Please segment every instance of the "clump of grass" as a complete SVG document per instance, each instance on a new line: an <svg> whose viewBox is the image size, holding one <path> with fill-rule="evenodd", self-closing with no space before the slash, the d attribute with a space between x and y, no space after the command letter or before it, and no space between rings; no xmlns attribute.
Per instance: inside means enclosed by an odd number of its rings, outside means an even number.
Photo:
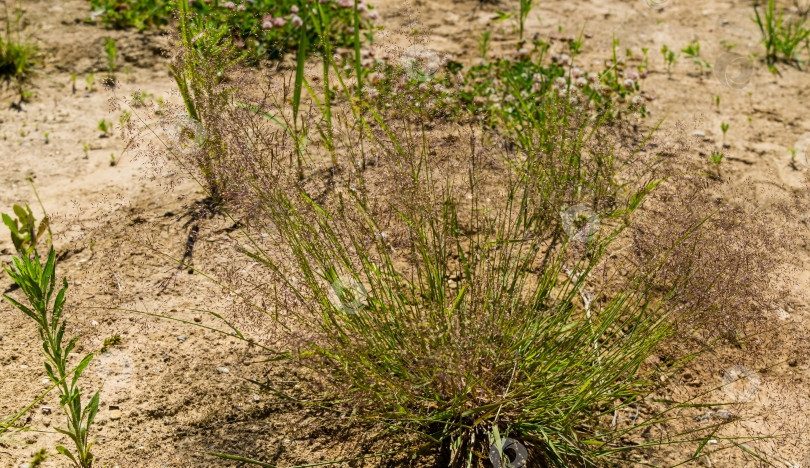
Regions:
<svg viewBox="0 0 810 468"><path fill-rule="evenodd" d="M808 15L810 15L810 9L800 9L796 15L789 18L784 17L784 11L781 7L777 13L774 0L769 0L766 9L761 13L758 5L754 5L755 15L752 19L758 26L762 35L762 41L766 48L766 61L771 68L779 59L789 64L794 64L801 68L801 61L798 55L799 48L804 42L807 47L807 41L810 36L810 31L807 27Z"/></svg>
<svg viewBox="0 0 810 468"><path fill-rule="evenodd" d="M31 92L24 87L37 72L37 68L40 58L39 48L32 40L32 35L25 35L24 11L20 0L15 8L11 6L11 1L3 2L4 16L2 20L4 24L4 31L0 39L0 80L15 87L20 98L20 102L24 102L31 96Z"/></svg>
<svg viewBox="0 0 810 468"><path fill-rule="evenodd" d="M653 229L636 216L647 200L680 171L658 152L637 140L620 121L609 120L613 109L593 110L562 92L547 93L533 103L486 110L494 119L481 119L475 108L458 107L462 128L427 106L415 105L407 94L385 93L392 106L383 106L358 82L354 90L333 58L324 62L324 72L340 83L329 113L301 71L306 49L301 47L294 79L249 80L227 54L182 40L180 55L195 54L225 66L220 76L240 77L221 88L230 98L214 106L218 111L195 121L203 132L216 140L206 159L185 156L170 144L166 153L193 175L216 170L235 196L225 213L245 213L239 252L265 270L263 274L228 278L229 290L237 293L247 285L239 313L252 310L280 353L317 374L311 390L321 394L321 401L385 425L409 443L440 447L454 466L470 466L475 454L506 433L529 444L535 466L570 466L631 459L634 448L623 441L692 402L676 402L647 419L618 427L610 422L615 412L644 401L663 378L674 375L697 354L684 344L701 333L705 351L722 339L720 331L747 322L740 301L756 299L757 289L741 289L740 269L729 263L709 262L698 245L713 215L680 205L691 222L678 231ZM191 91L194 74L177 65L175 74L189 114L209 102L204 94ZM758 287L768 280L769 267L746 244L733 258L761 266ZM649 365L649 359L660 349L689 349L663 365ZM667 436L665 444L690 443L702 429L689 428ZM614 40L614 58L605 79L622 84ZM311 98L310 114L298 121L307 95ZM270 394L286 396L265 383L253 382ZM327 151L321 155L316 135L320 134ZM493 75L514 79L522 73L497 73ZM329 132L312 132L327 120ZM702 442L691 459L699 458L706 444ZM189 34L181 18L181 37ZM443 138L432 131L441 124ZM211 193L207 179L200 184Z"/></svg>

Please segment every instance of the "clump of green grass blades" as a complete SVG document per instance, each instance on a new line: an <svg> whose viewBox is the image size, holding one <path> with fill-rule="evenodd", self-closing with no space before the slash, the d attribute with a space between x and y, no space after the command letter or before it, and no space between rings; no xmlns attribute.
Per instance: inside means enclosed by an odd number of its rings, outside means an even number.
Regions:
<svg viewBox="0 0 810 468"><path fill-rule="evenodd" d="M66 300L67 282L64 278L60 289L56 289L56 262L54 250L51 246L46 262L42 264L38 253L34 247L32 256L20 251L12 260L12 265L4 267L13 280L21 289L27 300L28 306L4 294L5 299L35 322L38 326L42 347L46 360L44 365L49 378L60 391L60 405L65 411L67 422L66 429L55 429L68 437L75 443L75 453L60 445L55 448L58 452L71 460L74 466L82 468L91 468L94 458L90 451L93 443L89 441L89 432L99 407L99 392L96 392L86 406L82 407L81 396L82 390L77 384L82 373L93 358L92 353L84 357L74 369L69 368L68 358L77 343L78 337L71 338L65 345L67 323L63 313ZM4 421L3 431L8 428L9 423Z"/></svg>
<svg viewBox="0 0 810 468"><path fill-rule="evenodd" d="M810 30L806 28L810 8L799 12L795 18L788 19L784 18L784 11L780 8L777 14L775 7L775 0L768 0L767 8L761 14L757 5L754 6L755 17L753 19L757 24L761 32L766 49L766 61L771 66L779 60L801 67L801 61L798 56L799 47L803 42L807 47L807 40L810 35Z"/></svg>
<svg viewBox="0 0 810 468"><path fill-rule="evenodd" d="M21 0L16 7L10 11L10 1L3 2L4 12L3 22L5 30L0 39L0 79L8 84L17 88L21 101L25 101L31 94L25 90L24 85L35 73L35 68L38 61L39 49L31 40L30 36L24 36L22 22L24 13Z"/></svg>

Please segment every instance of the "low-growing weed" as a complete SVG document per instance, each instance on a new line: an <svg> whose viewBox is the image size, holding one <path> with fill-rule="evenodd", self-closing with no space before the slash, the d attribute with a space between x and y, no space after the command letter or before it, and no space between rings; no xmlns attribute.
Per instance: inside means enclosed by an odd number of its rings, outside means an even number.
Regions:
<svg viewBox="0 0 810 468"><path fill-rule="evenodd" d="M775 0L768 0L768 4L765 10L761 13L758 5L754 4L754 11L755 15L752 19L759 27L766 50L766 61L771 68L779 59L789 64L794 64L801 68L801 61L798 56L799 46L803 43L807 46L807 41L810 36L810 29L808 29L808 15L810 15L810 9L800 9L795 16L786 17L782 8L777 12L775 8Z"/></svg>
<svg viewBox="0 0 810 468"><path fill-rule="evenodd" d="M98 130L102 132L103 136L106 137L110 136L112 132L112 122L110 122L105 119L101 119L98 123L98 127L97 125Z"/></svg>
<svg viewBox="0 0 810 468"><path fill-rule="evenodd" d="M0 38L0 79L8 85L15 87L20 98L20 102L25 101L33 94L24 87L30 79L37 73L37 66L40 60L40 52L38 47L33 41L31 35L25 33L26 28L23 21L25 12L22 6L22 0L18 1L16 6L12 6L12 0L3 1L4 16L3 20L4 26L4 31Z"/></svg>
<svg viewBox="0 0 810 468"><path fill-rule="evenodd" d="M78 337L71 338L65 345L67 322L63 314L68 284L64 278L60 289L56 289L56 263L55 252L51 244L46 263L41 263L37 243L47 229L48 217L44 217L37 231L33 230L36 222L30 209L14 205L14 212L19 218L15 220L6 214L1 215L5 224L10 228L12 240L18 253L13 257L11 265L3 267L27 299L27 306L6 294L3 297L37 324L43 352L46 358L45 369L50 381L60 390L60 406L64 409L67 420L67 427L56 431L69 437L74 443L74 453L61 445L56 447L57 451L69 459L77 468L91 468L93 459L90 449L93 444L89 439L89 432L98 409L99 393L95 393L86 406L81 403L82 389L76 385L82 373L93 357L93 353L86 355L72 371L68 364L71 352L77 343Z"/></svg>
<svg viewBox="0 0 810 468"><path fill-rule="evenodd" d="M704 59L700 55L700 43L696 40L692 40L689 45L688 45L680 51L685 54L689 59L693 61L698 69L698 75L703 76L705 70L711 69L711 65Z"/></svg>
<svg viewBox="0 0 810 468"><path fill-rule="evenodd" d="M671 73L671 69L674 64L677 63L679 56L666 45L663 45L661 51L664 61L666 65L667 73Z"/></svg>
<svg viewBox="0 0 810 468"><path fill-rule="evenodd" d="M107 68L107 75L105 79L105 84L109 86L114 86L115 82L116 60L118 50L114 39L110 38L105 38L105 56Z"/></svg>

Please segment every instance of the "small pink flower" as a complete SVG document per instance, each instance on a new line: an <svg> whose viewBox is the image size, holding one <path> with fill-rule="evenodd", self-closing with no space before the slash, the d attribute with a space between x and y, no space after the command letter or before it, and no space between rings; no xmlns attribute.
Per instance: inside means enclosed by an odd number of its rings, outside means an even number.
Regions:
<svg viewBox="0 0 810 468"><path fill-rule="evenodd" d="M575 67L571 69L571 74L573 78L578 78L584 75L584 71L578 68Z"/></svg>
<svg viewBox="0 0 810 468"><path fill-rule="evenodd" d="M290 20L292 24L296 27L300 27L303 25L303 21L300 17L296 15L292 15L291 19Z"/></svg>
<svg viewBox="0 0 810 468"><path fill-rule="evenodd" d="M627 78L629 79L624 80L623 85L628 89L634 89L635 85L635 81L633 79Z"/></svg>
<svg viewBox="0 0 810 468"><path fill-rule="evenodd" d="M234 10L236 7L236 6L234 2L233 2L230 1L223 4L222 7L230 10Z"/></svg>
<svg viewBox="0 0 810 468"><path fill-rule="evenodd" d="M265 30L269 30L273 28L273 26L274 26L272 21L264 21L262 24L262 28Z"/></svg>
<svg viewBox="0 0 810 468"><path fill-rule="evenodd" d="M294 5L290 7L290 9L291 13L295 14L299 12L299 10L298 6Z"/></svg>
<svg viewBox="0 0 810 468"><path fill-rule="evenodd" d="M273 18L272 23L273 21L274 26L278 27L282 27L286 24L286 20L283 18L279 17L277 18Z"/></svg>
<svg viewBox="0 0 810 468"><path fill-rule="evenodd" d="M576 79L576 86L580 88L581 88L585 87L588 83L587 79L583 77L580 77Z"/></svg>
<svg viewBox="0 0 810 468"><path fill-rule="evenodd" d="M371 20L377 20L379 17L377 10L370 10L366 13L366 17Z"/></svg>
<svg viewBox="0 0 810 468"><path fill-rule="evenodd" d="M241 12L246 10L246 7L243 5L241 4L236 7L236 11L237 11Z"/></svg>
<svg viewBox="0 0 810 468"><path fill-rule="evenodd" d="M639 79L639 75L637 72L630 70L629 70L625 72L625 78L627 78L633 80L637 80Z"/></svg>
<svg viewBox="0 0 810 468"><path fill-rule="evenodd" d="M353 8L353 1L351 0L339 0L338 2L338 6L342 8Z"/></svg>
<svg viewBox="0 0 810 468"><path fill-rule="evenodd" d="M366 11L367 11L367 6L358 2L358 6L357 8L358 12L362 13Z"/></svg>

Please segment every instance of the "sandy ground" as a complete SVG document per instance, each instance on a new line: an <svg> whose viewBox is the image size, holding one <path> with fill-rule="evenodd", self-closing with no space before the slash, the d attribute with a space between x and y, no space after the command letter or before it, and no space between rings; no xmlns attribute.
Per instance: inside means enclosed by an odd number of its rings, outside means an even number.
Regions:
<svg viewBox="0 0 810 468"><path fill-rule="evenodd" d="M179 271L171 260L127 244L142 225L175 256L182 256L191 226L188 215L203 192L168 169L156 173L147 161L124 151L118 111L112 113L109 99L136 91L177 102L161 51L168 41L158 34L108 30L82 22L90 10L87 1L25 0L29 18L47 55L44 72L34 83L35 97L20 110L10 108L14 96L8 91L0 96L0 211L8 211L13 203L30 203L36 213L41 213L26 178L31 176L52 218L57 250L64 256L59 271L69 279L70 332L82 334L79 354L98 350L104 339L120 333L122 343L97 356L85 375L88 389L102 384L102 409L98 418L97 466L148 467L236 466L204 454L208 451L236 453L284 466L333 460L370 453L381 446L349 420L296 405L277 405L269 397L244 389L245 379L264 376L282 386L295 381L294 370L261 364L262 354L230 337L179 323L106 307L147 311L214 326L208 315L190 309L219 310L229 299L201 275ZM643 87L658 94L644 127L666 117L665 126L683 125L687 132L724 151L723 176L767 211L774 199L789 195L808 198L807 166L791 164L789 148L810 151L808 73L782 66L778 77L759 62L739 68L721 43L737 44L730 52L745 57L762 51L749 2L668 0L658 9L641 0L540 1L530 16L527 31L545 36L562 26L564 35L588 34L581 63L587 68L608 58L613 34L639 61L642 47L649 48L650 74ZM517 9L516 4L441 0L415 1L406 12L396 1L379 1L383 22L391 31L415 19L430 39L426 46L468 62L475 58L478 37L486 28L494 28L494 45L504 44L514 25L508 21L494 25L495 11ZM7 415L21 409L46 388L34 325L4 302L0 306L0 414ZM798 427L797 421L810 420L808 358L800 355L796 362L777 366L761 376L763 382L756 403L776 420ZM63 438L50 429L63 423L57 400L51 394L26 417L28 430L0 443L0 466L17 467L30 460L31 453L44 446L51 451ZM807 331L810 271L810 246L805 235L794 247L791 307L774 316L775 327L792 323ZM213 218L200 223L195 266L215 268L226 220ZM694 39L700 40L702 54L715 69L700 76L685 56L668 73L658 50L665 44L677 51ZM114 92L102 88L104 36L115 37L119 48L119 85ZM790 447L768 446L778 457L799 466L810 453L806 440ZM751 459L717 457L711 466L758 466ZM372 459L343 466L393 466L395 462ZM101 118L113 122L112 136L102 136L97 127ZM796 211L795 229L807 229L808 213ZM11 243L0 235L1 261L9 259ZM704 383L719 384L720 376L697 372ZM95 72L96 91L88 91L85 78ZM43 466L69 466L54 455ZM675 451L659 453L658 464L679 454ZM157 119L141 107L139 116L149 123ZM12 281L2 274L0 288L8 290ZM78 76L75 94L70 83L73 72ZM721 131L722 121L731 125L725 137ZM773 423L757 421L755 428L771 427ZM430 457L415 463L432 467ZM773 360L785 354L774 349ZM55 409L46 415L43 406Z"/></svg>

